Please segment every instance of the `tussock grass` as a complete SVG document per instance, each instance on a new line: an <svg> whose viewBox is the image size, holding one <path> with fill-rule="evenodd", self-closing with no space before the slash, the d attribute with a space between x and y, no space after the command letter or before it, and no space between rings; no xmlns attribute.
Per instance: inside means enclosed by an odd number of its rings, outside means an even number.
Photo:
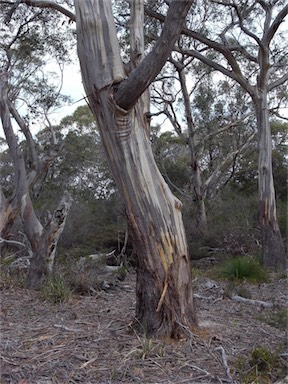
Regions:
<svg viewBox="0 0 288 384"><path fill-rule="evenodd" d="M43 298L48 301L52 303L57 304L65 302L69 300L72 294L72 292L62 277L60 276L54 275L56 276L49 277L46 281L44 285L42 290Z"/></svg>
<svg viewBox="0 0 288 384"><path fill-rule="evenodd" d="M261 267L259 263L253 259L249 257L236 257L231 259L227 260L215 268L215 273L218 278L223 278L231 280L241 281L242 280L246 280L252 282L266 282L268 279L268 275L265 270Z"/></svg>

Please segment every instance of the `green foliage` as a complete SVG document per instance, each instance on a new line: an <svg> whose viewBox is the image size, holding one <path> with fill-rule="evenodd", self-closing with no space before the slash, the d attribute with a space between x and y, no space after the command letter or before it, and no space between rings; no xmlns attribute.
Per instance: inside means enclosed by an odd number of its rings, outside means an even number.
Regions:
<svg viewBox="0 0 288 384"><path fill-rule="evenodd" d="M122 281L124 281L127 275L128 270L127 267L124 266L120 266L116 271L117 280Z"/></svg>
<svg viewBox="0 0 288 384"><path fill-rule="evenodd" d="M247 197L227 186L224 191L223 189L213 200L207 202L206 206L207 210L208 232L204 237L197 231L196 210L195 203L184 200L183 218L191 251L192 258L198 259L211 256L219 258L220 255L235 256L246 254L257 255L260 251L260 243L261 235L257 227L258 223L258 217L257 213L258 207L256 193Z"/></svg>
<svg viewBox="0 0 288 384"><path fill-rule="evenodd" d="M288 323L288 308L283 308L279 310L267 313L263 313L258 316L259 320L268 324L276 328L283 329L283 330L287 329Z"/></svg>
<svg viewBox="0 0 288 384"><path fill-rule="evenodd" d="M219 277L226 278L232 280L248 280L254 282L262 282L267 281L268 277L267 273L263 269L256 261L251 258L247 257L237 257L227 260L221 264L216 268L216 273Z"/></svg>
<svg viewBox="0 0 288 384"><path fill-rule="evenodd" d="M277 120L271 121L271 130L273 151L272 152L272 161L274 181L274 185L277 199L286 203L287 199L287 168L288 164L287 153L288 124ZM257 187L257 183L255 182L257 178L258 159L256 147L256 138L246 155L241 158L241 166L236 169L233 176L231 186L247 196L256 191Z"/></svg>
<svg viewBox="0 0 288 384"><path fill-rule="evenodd" d="M62 276L56 275L48 278L45 283L42 290L43 296L44 299L55 304L57 304L65 302L69 300L71 296L72 292L65 281Z"/></svg>
<svg viewBox="0 0 288 384"><path fill-rule="evenodd" d="M190 164L189 165L190 160L186 142L184 141L182 137L177 136L170 131L162 133L158 136L158 130L156 126L152 129L152 145L155 156L155 158L160 170L164 177L169 183L172 190L174 185L183 190L190 184L191 177Z"/></svg>
<svg viewBox="0 0 288 384"><path fill-rule="evenodd" d="M131 355L138 359L144 360L150 357L163 357L165 354L165 347L162 343L158 343L154 341L145 334L145 329L144 331L144 335L145 336L141 337L134 331L136 336L139 342L139 345L131 350L125 357L131 356Z"/></svg>
<svg viewBox="0 0 288 384"><path fill-rule="evenodd" d="M246 358L241 356L236 360L235 367L239 374L242 384L269 384L273 382L280 377L285 377L285 366L280 357L278 352L273 352L263 347L255 347Z"/></svg>
<svg viewBox="0 0 288 384"><path fill-rule="evenodd" d="M278 200L276 204L277 204L277 215L279 227L283 237L287 236L288 232L288 228L287 211L287 201Z"/></svg>
<svg viewBox="0 0 288 384"><path fill-rule="evenodd" d="M80 106L74 111L72 115L69 115L65 117L61 120L61 126L69 128L73 125L76 125L78 132L85 130L85 131L93 129L95 130L96 126L95 119L88 105L83 105L85 106Z"/></svg>

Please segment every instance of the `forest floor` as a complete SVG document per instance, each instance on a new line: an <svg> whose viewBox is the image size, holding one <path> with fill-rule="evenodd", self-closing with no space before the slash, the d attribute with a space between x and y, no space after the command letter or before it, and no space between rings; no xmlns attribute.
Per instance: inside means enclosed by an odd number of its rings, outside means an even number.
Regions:
<svg viewBox="0 0 288 384"><path fill-rule="evenodd" d="M287 279L274 275L266 284L254 284L242 283L236 286L230 282L210 279L201 274L194 277L194 291L200 327L192 331L187 331L186 337L178 341L148 338L133 329L135 302L135 272L131 271L113 290L95 292L94 294L82 296L73 294L69 301L61 304L53 304L44 299L42 292L32 291L17 287L1 288L1 366L0 384L66 384L81 383L85 384L132 383L180 383L287 383L287 328L283 322L283 311L287 305ZM253 302L240 302L232 300L231 292L236 289L240 296L273 304L272 308Z"/></svg>

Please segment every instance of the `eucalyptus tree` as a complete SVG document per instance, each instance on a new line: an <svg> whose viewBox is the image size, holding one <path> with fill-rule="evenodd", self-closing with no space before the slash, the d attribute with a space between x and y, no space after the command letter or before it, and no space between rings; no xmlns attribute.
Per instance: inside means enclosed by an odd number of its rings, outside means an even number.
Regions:
<svg viewBox="0 0 288 384"><path fill-rule="evenodd" d="M0 116L5 137L13 167L13 176L14 190L10 194L1 186L1 237L6 238L16 218L20 214L26 236L30 245L31 260L27 284L38 288L42 283L45 275L52 272L57 243L64 226L67 214L71 205L71 198L69 194L65 193L58 207L46 225L42 225L34 210L31 195L31 191L36 183L40 183L54 158L58 155L60 145L55 136L48 115L51 109L61 103L60 87L48 81L52 74L44 75L43 69L47 64L47 58L54 56L61 67L68 52L64 47L60 39L55 36L55 41L51 37L51 17L43 11L34 13L25 8L17 9L6 2L1 2L2 39L0 45L1 64L0 71ZM51 142L48 150L40 156L31 130L32 120L40 122L40 116L46 121L51 133ZM21 143L15 132L15 125L24 139ZM41 23L46 27L42 30L40 29Z"/></svg>
<svg viewBox="0 0 288 384"><path fill-rule="evenodd" d="M173 53L169 59L169 64L155 80L151 94L153 104L157 111L152 115L163 115L167 117L176 134L187 148L190 158L186 160L186 167L190 169L191 183L181 192L193 199L196 210L196 226L198 234L205 237L207 233L207 224L206 201L216 196L220 189L227 184L234 171L239 155L247 150L256 133L251 116L251 107L243 95L243 91L227 82L219 80L213 71L185 54L179 53ZM171 183L166 172L165 178ZM170 156L167 152L166 158Z"/></svg>
<svg viewBox="0 0 288 384"><path fill-rule="evenodd" d="M126 214L137 260L136 309L136 318L149 334L159 334L177 337L183 332L183 325L189 327L196 324L195 308L193 302L191 270L184 228L181 213L181 203L171 192L157 168L152 151L149 136L149 96L147 89L164 65L179 35L193 0L171 1L167 13L167 18L161 33L149 55L144 58L144 38L143 34L144 0L129 1L130 9L130 34L129 64L130 72L126 71L121 57L111 2L107 0L74 0L75 15L57 3L50 1L25 0L14 2L14 6L21 6L23 2L28 6L50 7L58 10L76 22L77 46L83 82L90 107L96 119L109 165L118 189L125 203Z"/></svg>
<svg viewBox="0 0 288 384"><path fill-rule="evenodd" d="M287 262L283 242L277 221L275 195L272 165L272 154L270 120L271 113L279 112L280 103L274 101L285 101L285 84L288 80L287 67L287 46L285 36L287 32L283 23L288 11L288 6L285 1L280 0L270 1L237 1L206 0L197 2L197 10L191 18L191 27L182 29L182 34L195 43L190 49L184 49L178 45L175 49L200 61L238 83L251 98L254 106L258 135L258 173L259 215L262 232L263 254L263 262L265 266L276 268L286 267ZM164 22L165 16L146 7L146 13Z"/></svg>

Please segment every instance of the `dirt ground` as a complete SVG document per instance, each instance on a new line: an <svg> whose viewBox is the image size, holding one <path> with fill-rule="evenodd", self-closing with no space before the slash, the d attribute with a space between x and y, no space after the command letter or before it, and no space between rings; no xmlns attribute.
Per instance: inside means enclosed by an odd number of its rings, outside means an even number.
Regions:
<svg viewBox="0 0 288 384"><path fill-rule="evenodd" d="M179 341L149 339L135 331L133 327L135 300L135 272L131 271L126 278L113 289L84 296L74 295L68 302L61 304L52 304L44 300L42 293L14 287L1 290L1 384L67 384L82 383L86 384L131 383L196 383L286 383L287 357L287 329L267 324L263 319L276 313L287 305L287 279L275 276L269 283L254 285L243 283L240 290L252 299L273 303L273 308L267 308L261 304L237 302L231 299L231 283L211 280L202 276L194 278L194 291L200 328L192 332L186 330L187 337ZM262 379L250 381L243 376L251 358L251 353L257 346L276 353L281 363L281 368L272 371ZM247 373L247 378L255 368L251 363ZM256 368L261 369L261 360Z"/></svg>

